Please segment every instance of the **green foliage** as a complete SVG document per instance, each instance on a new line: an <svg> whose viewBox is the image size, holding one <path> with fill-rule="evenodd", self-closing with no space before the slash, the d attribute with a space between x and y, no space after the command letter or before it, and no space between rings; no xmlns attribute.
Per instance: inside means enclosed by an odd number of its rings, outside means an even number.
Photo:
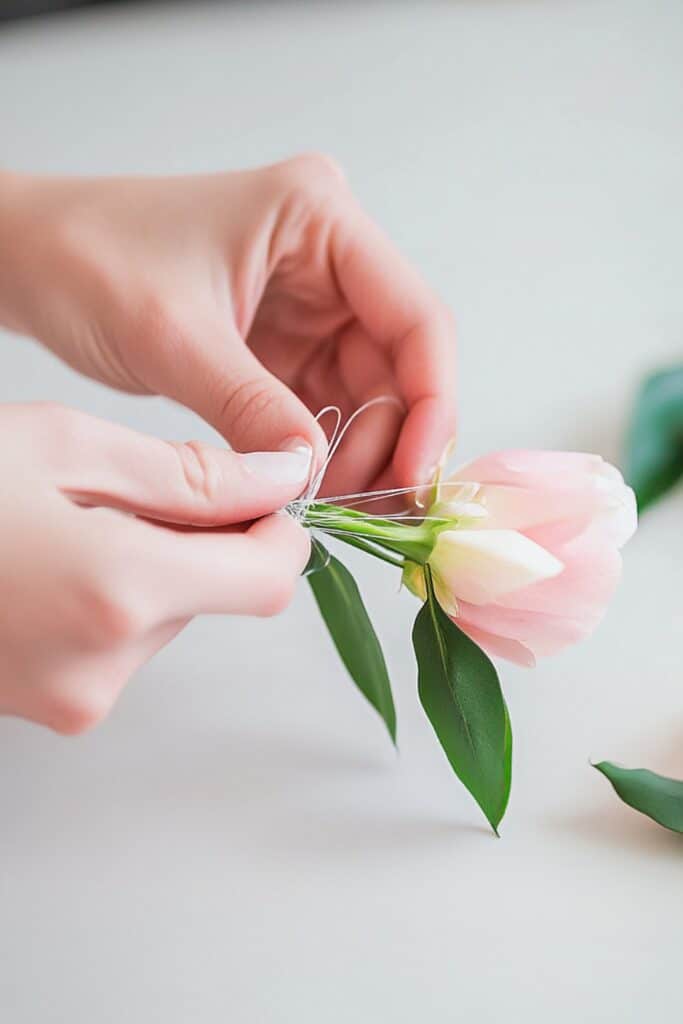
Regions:
<svg viewBox="0 0 683 1024"><path fill-rule="evenodd" d="M350 675L363 694L383 718L392 740L396 743L396 714L389 677L381 647L353 577L343 564L316 541L317 550L312 552L308 580L321 613L336 647Z"/></svg>
<svg viewBox="0 0 683 1024"><path fill-rule="evenodd" d="M627 481L633 487L641 511L658 499L683 478L683 365L652 374L644 382L636 399L626 440L624 473Z"/></svg>
<svg viewBox="0 0 683 1024"><path fill-rule="evenodd" d="M318 572L326 568L329 562L331 556L326 548L316 537L311 538L311 550L308 562L304 571L304 575L308 576Z"/></svg>
<svg viewBox="0 0 683 1024"><path fill-rule="evenodd" d="M495 833L507 807L511 782L512 735L509 717L496 670L486 654L449 619L436 600L428 572L428 597L417 617L413 632L413 642L419 669L418 685L420 700L453 769L480 806Z"/></svg>
<svg viewBox="0 0 683 1024"><path fill-rule="evenodd" d="M593 766L609 780L617 794L625 803L672 831L683 833L683 782L662 776L645 769L627 769L609 762L601 762Z"/></svg>

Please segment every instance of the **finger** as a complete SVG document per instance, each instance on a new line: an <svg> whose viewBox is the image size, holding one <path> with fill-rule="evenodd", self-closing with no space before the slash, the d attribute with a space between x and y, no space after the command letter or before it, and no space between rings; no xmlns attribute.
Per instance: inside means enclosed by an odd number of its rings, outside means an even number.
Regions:
<svg viewBox="0 0 683 1024"><path fill-rule="evenodd" d="M108 715L132 675L175 637L187 624L187 620L161 623L151 630L136 634L129 642L89 654L81 653L77 664L69 663L61 672L57 665L53 666L50 700L46 702L44 694L39 691L29 697L29 702L24 711L27 717L37 720L63 734L77 734L95 726Z"/></svg>
<svg viewBox="0 0 683 1024"><path fill-rule="evenodd" d="M392 457L400 424L404 415L399 407L382 403L367 409L351 426L331 460L320 490L321 496L341 495L369 490L374 480Z"/></svg>
<svg viewBox="0 0 683 1024"><path fill-rule="evenodd" d="M308 533L286 513L264 517L243 533L218 530L176 531L172 527L118 515L110 510L96 509L82 513L90 518L88 536L93 545L106 543L106 550L100 554L100 573L105 570L111 591L135 624L136 633L146 633L161 623L188 619L202 613L270 615L281 611L290 600L297 580L306 564L310 547Z"/></svg>
<svg viewBox="0 0 683 1024"><path fill-rule="evenodd" d="M273 512L298 496L305 487L311 471L311 452L303 442L293 451L238 453L197 442L181 443L163 441L72 410L62 410L57 418L48 416L46 428L51 434L52 457L59 489L78 504L102 505L169 522L208 526L246 521Z"/></svg>
<svg viewBox="0 0 683 1024"><path fill-rule="evenodd" d="M453 444L455 429L455 416L452 408L437 396L425 396L412 406L404 422L393 459L394 474L398 486L415 488L416 493L425 489L432 481L445 451Z"/></svg>
<svg viewBox="0 0 683 1024"><path fill-rule="evenodd" d="M187 357L190 363L180 382L175 382L173 397L198 413L225 437L234 448L243 451L276 451L288 446L293 440L302 438L313 448L315 465L322 463L326 449L324 432L303 402L284 384L266 369L249 349L235 329L231 328L229 332L217 333L215 338L204 346L193 349Z"/></svg>
<svg viewBox="0 0 683 1024"><path fill-rule="evenodd" d="M348 199L338 216L332 236L334 266L339 283L350 306L371 337L386 348L390 356L398 388L409 408L394 455L394 467L398 486L411 486L428 478L455 430L455 331L450 313L380 231L352 201Z"/></svg>
<svg viewBox="0 0 683 1024"><path fill-rule="evenodd" d="M348 389L340 368L339 347L334 338L327 342L319 344L315 352L299 373L297 381L297 392L310 410L318 413L332 404L339 412L340 424L345 423L359 405ZM320 418L320 424L325 432L329 442L336 425L336 418L331 412Z"/></svg>
<svg viewBox="0 0 683 1024"><path fill-rule="evenodd" d="M413 492L387 496L372 502L366 509L380 515L386 515L394 513L406 512L406 508L415 507ZM374 479L368 489L369 491L380 492L391 490L397 486L393 466L389 463L378 477ZM420 511L416 509L416 515Z"/></svg>
<svg viewBox="0 0 683 1024"><path fill-rule="evenodd" d="M349 414L358 410L363 410L350 425L331 462L323 484L322 494L338 494L369 489L373 481L391 460L406 412L405 405L398 396L392 368L385 350L370 339L358 323L354 322L338 339L338 361L341 379L352 400ZM377 398L389 399L363 409L363 406Z"/></svg>

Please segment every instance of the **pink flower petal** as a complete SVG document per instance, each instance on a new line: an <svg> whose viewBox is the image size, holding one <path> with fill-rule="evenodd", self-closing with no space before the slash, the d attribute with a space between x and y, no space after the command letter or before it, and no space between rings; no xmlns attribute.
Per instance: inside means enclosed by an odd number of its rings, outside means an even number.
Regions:
<svg viewBox="0 0 683 1024"><path fill-rule="evenodd" d="M543 527L528 532L530 536L553 553L564 563L564 571L554 578L535 583L497 599L497 603L505 607L531 612L562 616L584 622L585 632L591 631L603 616L621 575L621 557L617 549L589 531L567 542L561 539L561 531L551 527Z"/></svg>
<svg viewBox="0 0 683 1024"><path fill-rule="evenodd" d="M440 500L433 514L454 519L454 529L440 534L431 557L438 600L462 629L491 654L526 665L533 664L535 656L551 654L585 637L600 622L621 574L620 548L636 528L635 498L618 471L596 455L548 451L512 450L483 456L462 468L440 486ZM471 514L477 507L485 512L484 517Z"/></svg>
<svg viewBox="0 0 683 1024"><path fill-rule="evenodd" d="M513 451L486 456L463 468L441 486L442 500L448 500L449 486L463 489L465 476L481 484L474 498L487 511L488 516L471 523L478 528L510 528L526 531L544 523L565 520L566 537L575 536L591 524L599 524L604 540L621 548L635 531L637 520L635 497L618 470L597 456L576 453Z"/></svg>
<svg viewBox="0 0 683 1024"><path fill-rule="evenodd" d="M600 456L585 453L544 450L520 450L503 451L483 456L460 468L449 478L461 481L475 481L480 483L503 484L527 487L554 487L563 490L578 486L586 477L599 471L603 461Z"/></svg>
<svg viewBox="0 0 683 1024"><path fill-rule="evenodd" d="M464 627L471 626L502 638L519 641L537 656L551 655L581 640L591 630L592 625L589 620L505 607L498 605L474 606L460 601L456 622Z"/></svg>
<svg viewBox="0 0 683 1024"><path fill-rule="evenodd" d="M536 663L534 653L518 641L498 636L476 628L458 619L456 623L472 640L492 657L504 659L524 667L534 667Z"/></svg>
<svg viewBox="0 0 683 1024"><path fill-rule="evenodd" d="M593 518L603 512L604 498L591 489L579 489L565 492L540 488L534 489L504 485L485 485L480 488L477 498L489 515L471 525L481 528L508 528L526 532L533 527L549 523L563 521L568 536L574 536L583 531Z"/></svg>

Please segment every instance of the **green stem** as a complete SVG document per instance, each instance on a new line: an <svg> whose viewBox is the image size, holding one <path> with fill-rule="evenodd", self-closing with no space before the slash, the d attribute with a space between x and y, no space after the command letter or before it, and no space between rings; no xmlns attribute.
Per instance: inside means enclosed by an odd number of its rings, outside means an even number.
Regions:
<svg viewBox="0 0 683 1024"><path fill-rule="evenodd" d="M394 558L389 554L370 543L352 534L337 535L336 538L340 541L372 555L377 558L397 568L404 569L404 561Z"/></svg>
<svg viewBox="0 0 683 1024"><path fill-rule="evenodd" d="M425 584L427 595L427 600L431 603L436 602L436 597L434 589L431 566L429 564L425 564L424 569Z"/></svg>
<svg viewBox="0 0 683 1024"><path fill-rule="evenodd" d="M424 565L433 548L434 530L432 524L422 524L415 526L378 517L369 517L355 510L322 503L313 503L308 507L304 520L306 525L315 527L323 531L328 530L333 531L335 535L342 533L349 535L360 536L388 550Z"/></svg>

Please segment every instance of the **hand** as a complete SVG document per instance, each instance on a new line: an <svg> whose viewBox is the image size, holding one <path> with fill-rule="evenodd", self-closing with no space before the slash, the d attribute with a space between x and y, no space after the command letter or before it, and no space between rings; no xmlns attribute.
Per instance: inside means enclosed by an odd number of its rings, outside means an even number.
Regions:
<svg viewBox="0 0 683 1024"><path fill-rule="evenodd" d="M314 154L253 171L168 179L42 179L7 175L0 182L5 212L0 221L0 305L10 326L41 339L76 369L110 385L132 392L163 394L197 411L238 450L274 450L293 436L309 439L320 462L325 446L323 433L311 416L327 405L339 405L344 419L370 397L395 395L400 402L372 407L350 431L326 478L324 494L391 486L409 487L427 480L454 430L454 330L449 312L361 210L333 162Z"/></svg>
<svg viewBox="0 0 683 1024"><path fill-rule="evenodd" d="M0 406L0 434L12 443L0 446L0 566L0 713L21 715L64 733L80 732L105 716L131 674L198 613L269 615L280 611L287 603L310 550L307 533L286 514L266 516L249 527L206 529L216 523L236 523L272 512L299 494L309 470L310 452L237 454L199 444L167 443L62 407L42 404Z"/></svg>

